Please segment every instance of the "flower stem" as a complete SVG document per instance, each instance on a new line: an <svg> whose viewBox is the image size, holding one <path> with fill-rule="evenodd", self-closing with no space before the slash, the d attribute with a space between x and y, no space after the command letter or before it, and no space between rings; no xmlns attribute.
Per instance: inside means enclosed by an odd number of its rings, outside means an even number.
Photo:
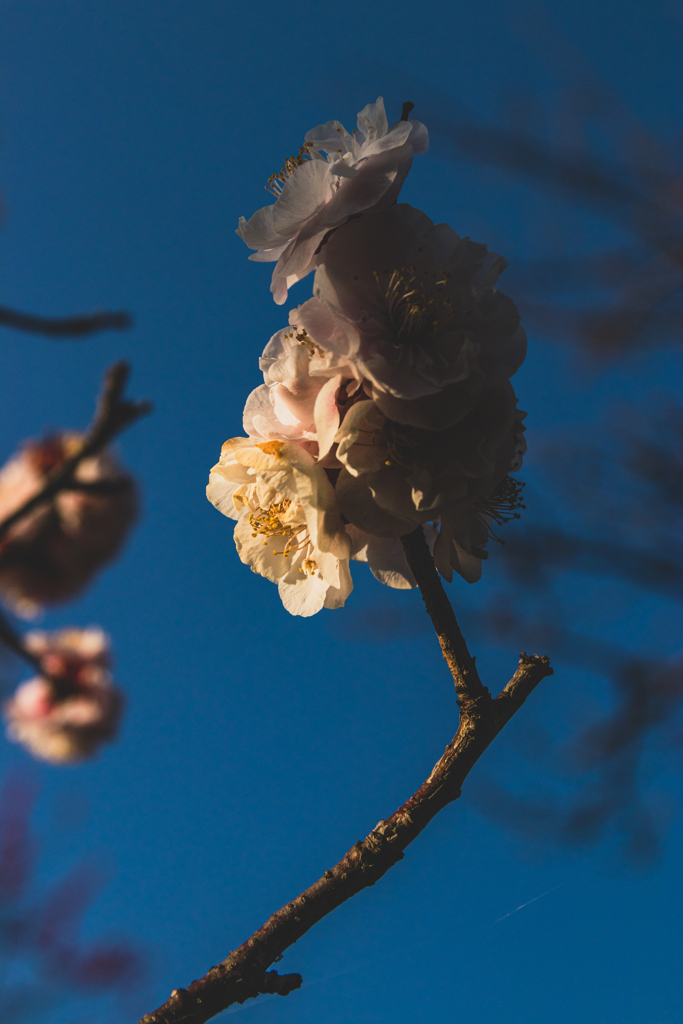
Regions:
<svg viewBox="0 0 683 1024"><path fill-rule="evenodd" d="M461 709L473 712L475 704L490 703L492 699L488 689L481 683L476 666L476 660L470 653L451 605L446 595L426 540L423 527L419 526L416 530L400 538L411 570L416 580L427 611L432 621L445 659L453 677Z"/></svg>

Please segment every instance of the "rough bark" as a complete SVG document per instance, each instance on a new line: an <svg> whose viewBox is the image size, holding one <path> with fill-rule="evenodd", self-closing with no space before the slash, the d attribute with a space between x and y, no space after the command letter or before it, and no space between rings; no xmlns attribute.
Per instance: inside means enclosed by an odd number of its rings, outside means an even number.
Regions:
<svg viewBox="0 0 683 1024"><path fill-rule="evenodd" d="M521 655L516 673L494 700L482 683L434 567L421 528L403 539L405 550L438 636L442 651L454 678L461 712L458 730L423 785L388 818L379 822L363 841L356 842L335 866L329 869L305 891L271 916L249 939L205 975L185 988L176 989L161 1007L142 1018L142 1024L203 1024L226 1008L266 992L287 995L302 984L300 974L281 975L267 969L281 958L282 954L320 920L363 889L375 884L394 864L403 859L404 851L438 812L460 796L462 783L480 756L541 680L553 672L546 657Z"/></svg>

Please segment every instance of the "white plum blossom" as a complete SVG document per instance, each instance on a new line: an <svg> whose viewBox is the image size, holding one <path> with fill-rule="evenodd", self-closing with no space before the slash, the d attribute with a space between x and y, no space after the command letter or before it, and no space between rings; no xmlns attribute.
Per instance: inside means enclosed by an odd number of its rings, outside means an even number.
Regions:
<svg viewBox="0 0 683 1024"><path fill-rule="evenodd" d="M26 648L38 659L45 674L36 676L21 684L4 707L8 738L22 745L37 758L58 764L78 761L91 757L103 742L113 739L116 734L123 707L122 693L114 686L109 668L109 642L102 630L92 627L88 629L68 629L50 633L36 631L27 634L24 640Z"/></svg>
<svg viewBox="0 0 683 1024"><path fill-rule="evenodd" d="M327 239L318 255L313 297L296 310L297 323L332 362L352 366L354 375L368 382L368 390L382 412L394 421L434 430L445 429L470 412L484 390L508 379L517 371L526 353L526 337L513 302L494 288L499 273L507 266L504 259L481 244L459 236L446 224L435 225L424 213L404 203L384 210L369 212L338 229Z"/></svg>
<svg viewBox="0 0 683 1024"><path fill-rule="evenodd" d="M243 416L244 429L249 436L259 440L290 440L302 443L313 442L319 445L321 439L326 438L331 443L339 423L334 396L342 381L342 376L321 358L305 332L291 326L277 332L268 343L259 362L264 378L264 384L256 388L248 397Z"/></svg>
<svg viewBox="0 0 683 1024"><path fill-rule="evenodd" d="M208 500L226 516L236 520L234 537L239 557L257 573L276 583L284 606L292 615L310 616L324 608L341 608L353 588L349 567L350 541L344 529L333 487L324 470L304 448L297 444L280 440L256 442L251 438L238 438L227 441L223 446L219 463L212 468L207 493Z"/></svg>
<svg viewBox="0 0 683 1024"><path fill-rule="evenodd" d="M422 123L405 120L412 104L405 104L402 119L389 128L382 98L362 109L353 133L334 120L307 132L304 145L267 184L277 200L240 223L238 234L255 251L249 259L276 262L271 287L276 303L283 304L290 286L315 269L313 296L289 312L289 325L272 336L259 361L264 380L247 398L242 420L247 437L226 441L220 461L212 470L207 496L220 511L236 520L235 540L241 560L277 584L286 609L307 616L324 607L340 607L350 592L349 559L365 562L379 581L398 590L416 587L400 538L422 529L438 571L449 581L457 571L469 583L479 579L488 541L497 538L494 528L520 516L522 484L509 475L519 469L525 448L523 420L510 380L526 357L526 338L515 303L497 289L497 279L507 265L503 257L397 199L415 153L428 149L428 134Z"/></svg>
<svg viewBox="0 0 683 1024"><path fill-rule="evenodd" d="M265 383L252 391L247 400L243 415L243 426L247 435L257 440L295 440L322 461L332 447L335 434L340 424L340 405L357 393L360 383L355 377L353 367L344 363L312 342L305 329L296 326L298 310L293 310L289 316L293 326L278 331L270 340L259 361Z"/></svg>
<svg viewBox="0 0 683 1024"><path fill-rule="evenodd" d="M0 543L0 595L19 614L32 617L44 606L71 598L88 583L97 569L117 553L136 516L137 498L134 481L121 467L110 451L104 451L81 461L75 473L73 486L60 491L51 503L40 506L18 521ZM0 469L0 521L13 512L42 488L47 474L64 459L77 451L83 435L66 432L42 440L29 442Z"/></svg>
<svg viewBox="0 0 683 1024"><path fill-rule="evenodd" d="M313 270L315 253L327 233L347 221L350 216L394 204L416 153L428 149L428 131L420 122L402 119L389 128L382 97L375 103L370 103L358 114L357 129L350 134L339 121L329 121L309 131L298 156L287 160L282 170L269 179L268 187L276 196L276 203L259 209L248 221L241 217L237 233L250 248L257 250L249 259L265 262L277 261L270 288L277 304L286 302L288 288Z"/></svg>
<svg viewBox="0 0 683 1024"><path fill-rule="evenodd" d="M347 413L337 433L337 458L344 467L336 480L336 493L344 516L358 531L388 540L407 534L421 524L437 524L438 530L433 552L438 570L449 581L455 570L470 583L479 578L492 523L516 518L521 486L508 475L519 470L525 448L522 421L525 414L517 410L513 387L507 382L486 391L473 411L446 431L430 431L388 420L372 400L359 401ZM394 552L392 565L387 565L387 571L398 571L396 546L385 546L376 557ZM368 547L368 561L372 562L372 550Z"/></svg>

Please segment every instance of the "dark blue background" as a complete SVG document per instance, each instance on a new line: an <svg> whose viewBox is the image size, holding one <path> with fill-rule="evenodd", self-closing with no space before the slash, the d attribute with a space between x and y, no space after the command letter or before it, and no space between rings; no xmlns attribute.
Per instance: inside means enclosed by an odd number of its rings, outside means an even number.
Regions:
<svg viewBox="0 0 683 1024"><path fill-rule="evenodd" d="M137 318L133 332L59 343L5 331L0 340L0 452L7 457L21 439L51 427L86 425L104 367L120 356L133 362L132 394L153 399L156 412L125 436L119 447L144 486L144 518L124 555L76 605L48 616L45 625L100 623L111 633L129 708L121 740L93 763L71 770L36 768L43 782L42 823L49 873L91 850L112 864L112 880L88 920L88 929L133 935L152 951L153 983L134 1009L138 1016L228 954L273 911L308 885L420 785L456 728L455 696L430 632L357 643L341 611L302 621L283 612L275 588L243 567L234 552L230 525L203 498L207 474L226 438L240 433L244 398L260 380L257 358L270 335L287 321L268 292L269 268L251 264L233 227L267 200L262 184L300 144L306 130L332 117L352 128L357 110L382 93L392 120L409 97L423 122L448 115L448 97L493 120L520 84L545 97L570 73L591 65L644 121L670 136L681 122L680 25L664 6L629 2L523 5L384 2L231 4L223 0L119 0L114 4L69 0L7 0L2 7L1 192L5 202L0 303L52 316L97 308L129 308ZM569 852L523 843L477 814L465 797L436 820L383 882L345 905L289 951L279 969L301 971L305 987L285 1000L269 997L239 1009L256 1021L505 1024L672 1024L680 1020L680 825L672 823L662 860L640 874L598 849ZM540 230L526 185L449 160L436 132L430 154L417 158L402 198L504 253L511 265L533 252ZM608 374L581 372L573 358L532 333L528 359L514 384L528 411L529 478L533 487L534 447L559 426L591 422L614 396L635 396L680 371L678 355L653 355ZM680 647L680 611L612 584L595 584L588 602L584 577L566 585L578 624L633 647ZM576 724L581 700L598 686L596 679L560 665L478 767L505 781L526 735L524 717ZM349 608L408 608L423 616L419 595L387 592L359 565ZM474 639L482 675L495 690L509 677L525 638L504 652ZM480 585L452 584L455 603L476 608L494 592L500 575L494 550ZM77 809L85 798L89 813L80 830L53 822L54 807ZM660 816L673 819L674 781L666 780ZM0 767L27 760L21 751L3 745ZM591 246L608 227L591 220L583 241ZM291 305L310 295L310 279L293 289ZM549 889L542 900L499 920Z"/></svg>

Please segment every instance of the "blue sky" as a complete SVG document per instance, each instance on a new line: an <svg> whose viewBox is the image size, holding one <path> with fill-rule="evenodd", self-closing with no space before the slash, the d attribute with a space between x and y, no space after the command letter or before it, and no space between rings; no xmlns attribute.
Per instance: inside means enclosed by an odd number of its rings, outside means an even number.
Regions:
<svg viewBox="0 0 683 1024"><path fill-rule="evenodd" d="M647 125L674 140L681 122L680 51L683 24L668 7L635 3L507 5L375 3L234 5L221 0L120 0L115 4L5 0L1 17L0 192L3 198L0 303L52 316L97 308L128 308L136 318L132 332L59 343L5 331L0 339L0 455L46 428L87 424L104 367L119 357L132 361L131 394L152 399L156 411L122 439L120 449L144 488L144 517L124 555L78 603L48 615L44 625L100 623L113 636L119 681L130 697L122 739L91 764L67 771L32 766L43 787L40 819L48 874L91 852L111 865L111 881L88 919L89 930L131 934L152 952L152 980L131 1021L225 956L416 789L456 729L455 696L429 631L355 641L353 624L366 611L406 609L421 617L420 595L390 593L358 566L347 623L345 610L302 621L284 613L274 587L240 565L227 523L203 498L207 474L226 438L240 433L243 401L260 380L257 358L271 334L286 322L269 296L269 268L250 263L233 227L268 199L261 185L299 145L306 130L332 117L352 127L358 109L381 94L396 119L406 98L426 125L460 105L494 121L517 88L546 100L572 74L597 73ZM483 818L467 796L440 815L383 882L341 908L287 953L280 969L303 973L304 989L286 999L264 998L239 1010L255 1022L433 1024L456 1017L463 1024L673 1024L680 1020L678 878L682 837L674 806L679 780L660 769L657 813L670 824L662 858L638 873L602 847L571 851L534 845ZM680 355L656 353L608 374L581 370L575 359L532 332L528 360L514 382L528 421L530 493L537 494L534 516L559 516L534 471L534 452L556 430L593 423L609 401L680 381ZM545 230L526 185L451 159L436 132L431 152L416 159L402 199L503 252L511 265L500 286L513 292L515 258L527 259ZM680 647L680 610L629 589L575 578L564 595L579 624L615 641L651 649L653 635L671 655ZM561 664L477 768L504 781L525 750L529 721L575 722L582 699L604 700L597 678ZM472 638L485 681L499 689L511 674L524 637L506 651ZM466 610L482 607L502 583L494 550L480 585L452 584L453 600ZM54 824L53 808L87 805L86 821L67 833ZM581 230L587 248L614 230L594 218ZM29 763L21 751L3 745L0 767ZM292 291L292 305L310 294L310 278ZM530 770L528 785L540 792L543 780Z"/></svg>

